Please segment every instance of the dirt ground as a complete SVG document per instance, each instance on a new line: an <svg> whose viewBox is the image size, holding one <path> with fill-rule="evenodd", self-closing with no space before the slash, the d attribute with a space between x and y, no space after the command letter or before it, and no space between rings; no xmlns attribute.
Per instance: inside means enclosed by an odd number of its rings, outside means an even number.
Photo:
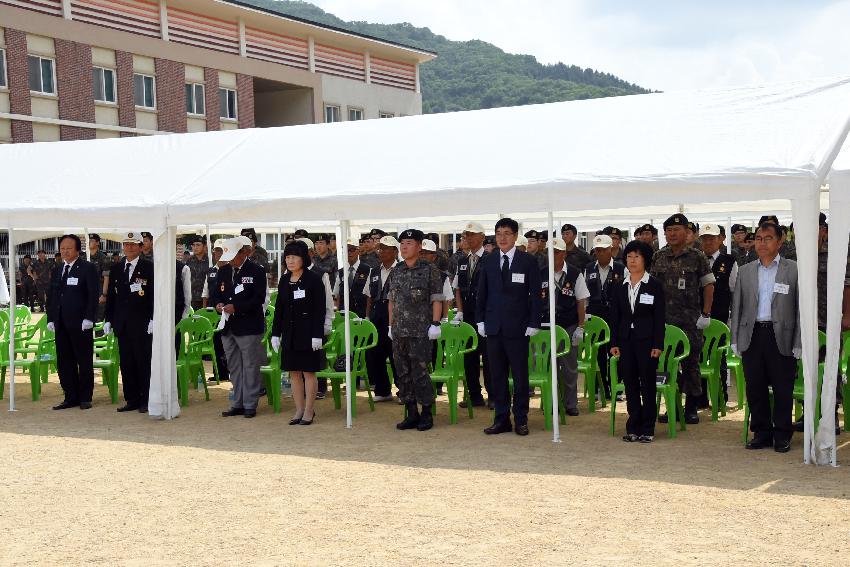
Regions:
<svg viewBox="0 0 850 567"><path fill-rule="evenodd" d="M103 385L96 386L93 410L50 411L62 396L54 375L39 402L28 400L29 382L17 376L18 412L8 413L8 384L0 418L0 565L229 565L487 565L671 565L848 565L850 561L850 466L816 468L802 464L801 437L795 438L790 454L744 450L741 440L742 412L732 411L716 424L707 419L671 440L661 430L653 445L625 444L620 439L625 421L620 415L617 438L608 434L609 409L590 414L583 400L581 417L570 418L558 445L543 428L542 413L532 410L530 437L483 435L491 414L481 411L451 427L444 398L439 405L435 428L428 432L395 430L402 409L394 403L379 404L372 414L364 402L353 429L346 430L344 412L334 410L331 398L318 403L314 426L287 426L293 402L285 399L283 413L274 416L263 400L257 419L223 418L229 384L211 388L210 402L193 390L190 404L176 421L155 421L138 413L116 414ZM839 436L839 462L850 462L849 435Z"/></svg>

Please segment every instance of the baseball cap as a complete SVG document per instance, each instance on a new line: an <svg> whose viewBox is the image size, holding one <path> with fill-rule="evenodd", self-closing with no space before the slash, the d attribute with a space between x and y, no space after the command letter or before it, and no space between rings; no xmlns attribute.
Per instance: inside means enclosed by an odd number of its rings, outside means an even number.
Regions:
<svg viewBox="0 0 850 567"><path fill-rule="evenodd" d="M293 234L293 235L296 239L301 237L305 238L309 237L309 236L308 232L304 229L297 229Z"/></svg>
<svg viewBox="0 0 850 567"><path fill-rule="evenodd" d="M250 238L251 240L255 242L258 240L256 232L254 228L246 228L241 230L240 235Z"/></svg>
<svg viewBox="0 0 850 567"><path fill-rule="evenodd" d="M699 232L699 236L721 236L721 227L713 223L705 223L701 228Z"/></svg>
<svg viewBox="0 0 850 567"><path fill-rule="evenodd" d="M521 246L527 247L528 243L528 241L526 237L521 235L519 236L518 236L516 241L514 245L518 247Z"/></svg>
<svg viewBox="0 0 850 567"><path fill-rule="evenodd" d="M298 238L295 240L302 242L307 246L308 250L313 250L314 248L314 244L312 240L308 238L304 237L302 238Z"/></svg>
<svg viewBox="0 0 850 567"><path fill-rule="evenodd" d="M462 232L477 233L484 234L485 230L483 226L476 222L468 222L464 227Z"/></svg>
<svg viewBox="0 0 850 567"><path fill-rule="evenodd" d="M551 244L554 250L565 251L566 247L565 241L561 237L556 237L551 240Z"/></svg>
<svg viewBox="0 0 850 567"><path fill-rule="evenodd" d="M126 236L122 239L122 243L131 243L142 244L142 237L140 233L134 232L128 232Z"/></svg>
<svg viewBox="0 0 850 567"><path fill-rule="evenodd" d="M745 225L741 224L733 224L731 228L732 235L733 234L740 232L747 232L747 228Z"/></svg>
<svg viewBox="0 0 850 567"><path fill-rule="evenodd" d="M226 239L216 239L214 243L213 244L213 249L220 248L218 249L223 249L223 244L225 240Z"/></svg>
<svg viewBox="0 0 850 567"><path fill-rule="evenodd" d="M609 235L602 234L594 237L592 249L601 248L608 248L613 246L613 242Z"/></svg>
<svg viewBox="0 0 850 567"><path fill-rule="evenodd" d="M423 251L432 252L436 253L437 249L436 244L433 240L429 239L422 239L422 247Z"/></svg>
<svg viewBox="0 0 850 567"><path fill-rule="evenodd" d="M400 245L397 239L390 235L386 235L380 239L379 244L381 245L398 249Z"/></svg>
<svg viewBox="0 0 850 567"><path fill-rule="evenodd" d="M233 260L244 244L236 238L225 239L222 243L222 254L218 261L227 262Z"/></svg>

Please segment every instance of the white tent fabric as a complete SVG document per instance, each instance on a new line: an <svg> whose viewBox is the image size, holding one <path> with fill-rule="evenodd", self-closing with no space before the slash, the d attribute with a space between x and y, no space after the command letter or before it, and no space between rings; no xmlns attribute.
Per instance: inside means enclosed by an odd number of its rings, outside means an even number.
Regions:
<svg viewBox="0 0 850 567"><path fill-rule="evenodd" d="M215 223L252 223L384 220L417 217L570 211L643 207L678 210L680 205L749 202L765 198L790 200L798 236L803 344L808 408L813 400L817 361L815 313L815 232L821 185L845 139L850 121L850 77L735 89L645 95L384 120L136 138L0 146L0 166L5 174L4 190L0 192L0 225L12 228L39 228L58 221L78 226L136 226L143 223L165 236L157 239L157 249L174 250L174 226ZM156 358L166 360L165 338L171 335L171 314L158 303L170 297L168 278L157 278ZM173 417L173 371L157 366L153 380L169 386L151 394L160 396L163 417ZM156 271L166 276L173 267L166 254L156 254ZM808 462L812 430L809 422L803 454Z"/></svg>

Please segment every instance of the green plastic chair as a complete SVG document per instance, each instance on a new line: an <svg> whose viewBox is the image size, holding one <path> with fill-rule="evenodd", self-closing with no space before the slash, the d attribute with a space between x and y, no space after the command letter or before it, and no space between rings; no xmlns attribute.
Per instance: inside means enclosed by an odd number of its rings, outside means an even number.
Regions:
<svg viewBox="0 0 850 567"><path fill-rule="evenodd" d="M188 387L190 382L202 377L202 382L206 400L209 401L209 395L202 358L205 345L212 342L212 329L211 324L206 318L190 316L178 322L175 330L180 336L177 357L177 363L178 385L180 405L184 407L188 405Z"/></svg>
<svg viewBox="0 0 850 567"><path fill-rule="evenodd" d="M281 365L281 356L279 351L277 352L272 351L268 365L261 366L260 370L266 391L269 404L273 409L273 413L278 414L281 410L281 380L282 376Z"/></svg>
<svg viewBox="0 0 850 567"><path fill-rule="evenodd" d="M352 384L356 384L358 379L364 379L371 411L374 411L374 403L365 362L365 351L376 346L378 339L377 329L370 321L363 319L350 321L350 338L351 350L353 359L351 365ZM335 409L341 409L341 385L347 380L345 371L338 372L331 369L316 373L317 377L328 379L331 383ZM350 398L352 416L356 416L356 397L355 392L351 392Z"/></svg>
<svg viewBox="0 0 850 567"><path fill-rule="evenodd" d="M551 430L553 425L552 404L552 395L551 358L550 351L551 347L550 332L549 327L544 327L534 336L529 339L529 388L539 387L541 391L541 406L544 413L544 426L546 430ZM556 359L569 353L571 346L570 336L564 328L556 325ZM564 404L559 402L559 413L562 424L566 424L566 417ZM560 394L560 383L558 389Z"/></svg>
<svg viewBox="0 0 850 567"><path fill-rule="evenodd" d="M604 386L601 380L601 374L598 363L598 353L600 348L609 343L611 334L609 326L601 317L591 316L585 323L584 336L579 346L578 370L584 377L584 394L588 399L589 412L595 412L597 395L598 392L602 408L606 406ZM612 388L612 397L615 394Z"/></svg>
<svg viewBox="0 0 850 567"><path fill-rule="evenodd" d="M737 409L743 409L746 398L745 385L746 381L741 357L734 354L731 349L731 344L725 347L727 368L734 377L737 393Z"/></svg>
<svg viewBox="0 0 850 567"><path fill-rule="evenodd" d="M45 316L35 325L38 336L38 345L33 353L28 347L20 352L16 351L16 355L21 354L23 358L15 361L16 366L28 370L30 381L33 401L37 401L40 397L42 383L47 381L49 365L55 362L55 335L46 328L47 322Z"/></svg>
<svg viewBox="0 0 850 567"><path fill-rule="evenodd" d="M93 368L101 370L102 383L107 386L112 404L118 404L118 378L120 367L119 355L116 337L114 333L103 336L103 345L100 350L96 352L96 357L93 363Z"/></svg>
<svg viewBox="0 0 850 567"><path fill-rule="evenodd" d="M610 422L610 433L613 437L615 433L616 407L618 402L616 397L620 394L625 395L625 385L620 381L618 371L619 356L611 356L609 359L609 377L611 385L611 395Z"/></svg>
<svg viewBox="0 0 850 567"><path fill-rule="evenodd" d="M279 292L276 288L275 290L271 291L270 294L269 304L267 304L271 307L275 307Z"/></svg>
<svg viewBox="0 0 850 567"><path fill-rule="evenodd" d="M845 432L850 431L848 424L848 416L850 416L850 384L848 378L848 370L850 355L850 331L845 331L842 335L842 347L839 365L840 375L842 382L841 387L843 402L844 428Z"/></svg>
<svg viewBox="0 0 850 567"><path fill-rule="evenodd" d="M793 393L795 412L795 419L799 419L802 414L804 400L805 396L804 377L802 359L797 361L797 377L795 381ZM819 362L818 367L818 382L817 393L815 401L814 426L817 432L821 413L821 395L825 362ZM826 342L826 334L822 331L818 331L818 344L819 352L825 348Z"/></svg>
<svg viewBox="0 0 850 567"><path fill-rule="evenodd" d="M217 327L221 317L214 308L208 308L195 311L192 317L206 319L210 324L213 332L208 343L202 346L202 355L209 357L212 363L213 371L213 375L217 384L220 384L220 376L217 364L217 358L215 352L213 337L216 332L218 332Z"/></svg>
<svg viewBox="0 0 850 567"><path fill-rule="evenodd" d="M729 344L730 330L721 320L711 319L708 327L703 330L704 341L699 364L701 377L707 381L709 398L712 410L711 417L712 421L718 421L718 415L726 416L726 401L720 386L721 380L720 376L722 356L726 351Z"/></svg>
<svg viewBox="0 0 850 567"><path fill-rule="evenodd" d="M469 418L473 419L473 409L469 397L469 389L466 379L464 365L464 356L468 353L476 351L478 343L477 333L473 327L467 323L462 322L457 325L446 323L441 323L441 335L437 342L437 357L430 374L436 393L436 386L441 383L446 384L446 391L449 403L450 424L456 424L458 411L458 385L462 382L464 386L464 400L467 404ZM436 403L432 407L432 412L436 415Z"/></svg>

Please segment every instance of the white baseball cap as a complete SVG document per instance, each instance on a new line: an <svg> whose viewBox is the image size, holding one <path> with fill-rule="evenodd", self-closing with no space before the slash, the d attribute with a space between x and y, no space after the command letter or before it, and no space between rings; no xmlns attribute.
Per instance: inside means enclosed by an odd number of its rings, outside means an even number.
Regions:
<svg viewBox="0 0 850 567"><path fill-rule="evenodd" d="M709 223L704 223L700 229L699 236L703 236L707 235L714 236L720 236L721 232L720 228L717 224Z"/></svg>
<svg viewBox="0 0 850 567"><path fill-rule="evenodd" d="M390 235L387 235L380 238L379 244L389 247L400 248L400 245L396 238Z"/></svg>
<svg viewBox="0 0 850 567"><path fill-rule="evenodd" d="M304 237L303 238L299 238L295 240L302 242L307 246L308 250L314 250L314 244L312 240L308 238Z"/></svg>
<svg viewBox="0 0 850 567"><path fill-rule="evenodd" d="M126 236L122 239L122 243L131 243L142 244L142 237L141 233L133 232L128 232Z"/></svg>
<svg viewBox="0 0 850 567"><path fill-rule="evenodd" d="M462 232L477 233L484 234L485 232L484 228L481 224L474 222L468 222L464 227Z"/></svg>
<svg viewBox="0 0 850 567"><path fill-rule="evenodd" d="M429 239L423 239L422 243L422 247L423 251L434 252L436 253L437 249L435 242Z"/></svg>
<svg viewBox="0 0 850 567"><path fill-rule="evenodd" d="M218 261L228 262L234 259L240 250L245 246L246 246L242 240L245 237L238 237L234 238L226 239L222 242L222 254Z"/></svg>
<svg viewBox="0 0 850 567"><path fill-rule="evenodd" d="M518 247L521 246L527 247L528 243L528 241L526 237L521 235L519 235L514 245Z"/></svg>
<svg viewBox="0 0 850 567"><path fill-rule="evenodd" d="M566 245L563 239L559 237L555 237L550 241L551 245L555 250L564 251L566 250Z"/></svg>
<svg viewBox="0 0 850 567"><path fill-rule="evenodd" d="M613 242L610 236L606 235L598 235L594 237L592 249L601 248L608 248L613 246Z"/></svg>
<svg viewBox="0 0 850 567"><path fill-rule="evenodd" d="M356 248L359 248L359 244L356 239L352 238L348 238L346 242L347 246L352 246Z"/></svg>
<svg viewBox="0 0 850 567"><path fill-rule="evenodd" d="M213 249L218 248L223 249L223 245L226 239L216 239L214 243L213 244Z"/></svg>

